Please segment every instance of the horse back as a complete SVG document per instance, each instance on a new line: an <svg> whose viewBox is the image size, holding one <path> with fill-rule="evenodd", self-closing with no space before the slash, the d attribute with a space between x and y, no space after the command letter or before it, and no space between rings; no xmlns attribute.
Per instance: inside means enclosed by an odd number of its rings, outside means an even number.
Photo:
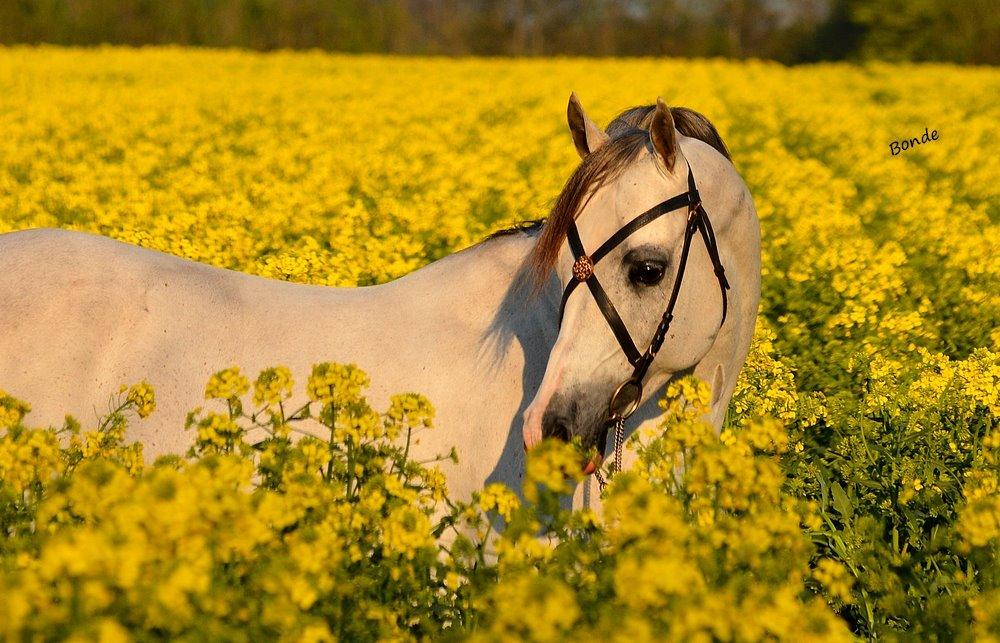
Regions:
<svg viewBox="0 0 1000 643"><path fill-rule="evenodd" d="M95 400L104 400L122 384L146 375L139 371L169 362L169 353L214 333L223 336L228 333L212 329L237 318L242 295L233 273L87 233L54 229L37 229L0 235L0 389L29 402L38 410L29 418L32 424L59 424L62 412L93 416Z"/></svg>

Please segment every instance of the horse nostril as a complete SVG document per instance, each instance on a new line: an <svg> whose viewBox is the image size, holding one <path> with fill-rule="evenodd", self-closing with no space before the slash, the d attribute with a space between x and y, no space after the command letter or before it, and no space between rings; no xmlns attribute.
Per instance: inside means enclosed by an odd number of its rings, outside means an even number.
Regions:
<svg viewBox="0 0 1000 643"><path fill-rule="evenodd" d="M571 434L569 420L564 416L551 413L546 413L543 419L543 437L554 438L569 442Z"/></svg>

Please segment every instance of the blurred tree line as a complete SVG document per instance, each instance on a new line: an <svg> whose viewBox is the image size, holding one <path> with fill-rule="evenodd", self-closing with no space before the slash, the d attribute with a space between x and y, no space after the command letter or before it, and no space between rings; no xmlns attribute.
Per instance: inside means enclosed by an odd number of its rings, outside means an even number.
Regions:
<svg viewBox="0 0 1000 643"><path fill-rule="evenodd" d="M0 0L0 43L113 44L176 44L207 46L230 46L266 50L280 48L318 48L336 51L458 55L640 55L756 57L791 63L830 59L944 60L965 63L1000 63L1000 3L996 0L263 0Z"/></svg>

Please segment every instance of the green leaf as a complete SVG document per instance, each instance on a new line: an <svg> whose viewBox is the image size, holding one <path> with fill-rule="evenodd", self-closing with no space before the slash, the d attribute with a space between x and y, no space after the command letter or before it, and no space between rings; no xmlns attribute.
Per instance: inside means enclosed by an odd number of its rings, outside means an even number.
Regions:
<svg viewBox="0 0 1000 643"><path fill-rule="evenodd" d="M853 515L853 503L843 488L839 483L835 482L830 487L832 495L834 509L846 519L850 519Z"/></svg>

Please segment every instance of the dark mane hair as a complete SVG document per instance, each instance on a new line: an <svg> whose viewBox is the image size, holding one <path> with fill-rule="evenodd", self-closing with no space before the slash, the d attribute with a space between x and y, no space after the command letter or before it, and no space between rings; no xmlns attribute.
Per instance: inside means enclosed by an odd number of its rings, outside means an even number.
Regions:
<svg viewBox="0 0 1000 643"><path fill-rule="evenodd" d="M540 229L545 222L544 218L535 219L520 221L510 226L491 232L483 241L488 241L494 239L523 233L526 234L534 232Z"/></svg>
<svg viewBox="0 0 1000 643"><path fill-rule="evenodd" d="M700 140L708 144L718 151L728 160L732 162L730 152L713 124L703 115L693 110L682 107L671 107L670 111L676 128L682 135ZM625 110L609 123L606 133L612 138L624 133L631 129L640 129L648 132L655 110L655 105L646 105L629 108Z"/></svg>
<svg viewBox="0 0 1000 643"><path fill-rule="evenodd" d="M592 195L603 185L618 178L650 142L649 129L656 105L646 105L626 109L613 119L606 129L609 139L605 144L585 157L569 178L541 229L539 238L528 258L528 267L533 282L537 285L543 283L555 262L569 226ZM712 123L702 115L688 108L676 107L670 109L677 130L683 135L701 140L716 149L731 162L730 153ZM492 234L490 238L513 233L521 227Z"/></svg>

